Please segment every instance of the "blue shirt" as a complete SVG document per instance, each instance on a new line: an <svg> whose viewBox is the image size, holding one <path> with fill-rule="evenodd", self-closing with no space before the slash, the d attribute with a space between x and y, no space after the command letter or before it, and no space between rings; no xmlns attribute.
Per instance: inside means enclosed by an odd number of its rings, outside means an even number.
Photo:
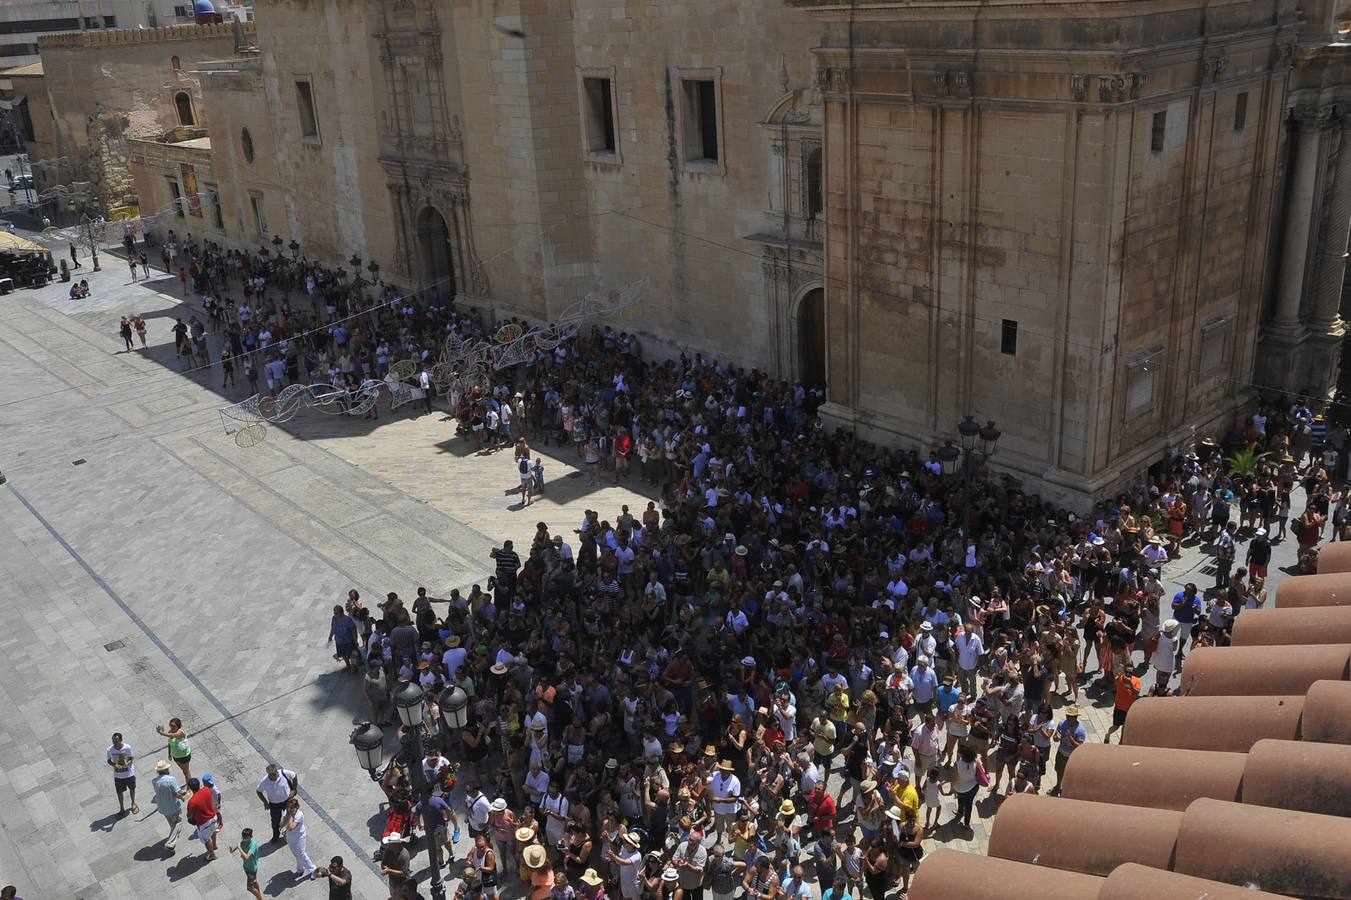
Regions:
<svg viewBox="0 0 1351 900"><path fill-rule="evenodd" d="M954 686L943 685L936 690L936 698L938 707L940 714L946 714L949 710L958 700L961 692Z"/></svg>
<svg viewBox="0 0 1351 900"><path fill-rule="evenodd" d="M931 667L927 667L922 671L916 666L911 669L910 675L914 685L914 691L913 698L916 703L928 703L933 699L938 685L936 671Z"/></svg>
<svg viewBox="0 0 1351 900"><path fill-rule="evenodd" d="M1179 591L1173 599L1173 616L1179 623L1192 624L1201 610L1201 603L1199 594L1193 597L1188 603L1185 591Z"/></svg>
<svg viewBox="0 0 1351 900"><path fill-rule="evenodd" d="M1072 723L1068 718L1057 724L1055 728L1058 744L1058 753L1063 756L1069 756L1076 747L1071 741L1071 736L1075 740L1082 742L1086 740L1086 731L1083 725L1076 721Z"/></svg>
<svg viewBox="0 0 1351 900"><path fill-rule="evenodd" d="M243 859L243 867L246 872L253 873L257 873L259 868L258 849L258 843L251 839L247 842L241 842L240 848L241 853L246 852L250 855Z"/></svg>

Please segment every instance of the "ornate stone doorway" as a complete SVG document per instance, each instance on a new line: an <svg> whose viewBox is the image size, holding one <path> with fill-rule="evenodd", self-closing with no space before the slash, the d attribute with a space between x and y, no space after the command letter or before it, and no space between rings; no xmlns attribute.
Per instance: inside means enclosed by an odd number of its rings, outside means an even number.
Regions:
<svg viewBox="0 0 1351 900"><path fill-rule="evenodd" d="M445 219L436 208L428 206L419 214L417 230L422 262L422 290L427 291L434 290L445 299L453 298L456 293L451 235Z"/></svg>
<svg viewBox="0 0 1351 900"><path fill-rule="evenodd" d="M813 288L803 295L799 303L797 312L798 368L800 381L808 388L826 387L826 350L824 293L822 288Z"/></svg>

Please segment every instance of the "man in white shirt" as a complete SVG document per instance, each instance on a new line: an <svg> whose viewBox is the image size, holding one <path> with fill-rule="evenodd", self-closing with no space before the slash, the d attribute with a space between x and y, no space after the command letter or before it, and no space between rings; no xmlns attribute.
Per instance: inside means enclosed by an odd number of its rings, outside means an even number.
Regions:
<svg viewBox="0 0 1351 900"><path fill-rule="evenodd" d="M467 813L467 823L471 838L476 837L480 834L487 834L489 821L492 809L491 805L477 783L470 783L466 791L465 802Z"/></svg>
<svg viewBox="0 0 1351 900"><path fill-rule="evenodd" d="M792 703L789 693L783 692L776 698L773 710L784 737L785 744L791 745L797 739L796 708Z"/></svg>
<svg viewBox="0 0 1351 900"><path fill-rule="evenodd" d="M715 820L715 831L714 844L719 843L723 833L735 821L742 789L730 760L722 760L716 772L707 779Z"/></svg>
<svg viewBox="0 0 1351 900"><path fill-rule="evenodd" d="M123 795L129 792L131 804L131 814L139 814L139 809L135 796L136 779L135 774L135 754L130 744L124 743L122 733L114 733L111 738L112 743L106 750L107 765L112 768L115 788L119 804L119 816L125 816L127 812Z"/></svg>
<svg viewBox="0 0 1351 900"><path fill-rule="evenodd" d="M974 625L968 622L955 641L958 654L958 687L967 697L976 698L977 670L985 650L980 636L974 632Z"/></svg>
<svg viewBox="0 0 1351 900"><path fill-rule="evenodd" d="M538 761L532 761L523 783L523 789L532 804L539 806L547 793L550 781L548 774L541 769Z"/></svg>
<svg viewBox="0 0 1351 900"><path fill-rule="evenodd" d="M280 843L283 839L280 833L280 827L282 816L291 797L295 796L298 785L298 775L294 772L280 767L275 764L269 764L266 769L266 776L259 782L256 792L264 806L269 812L273 831L271 842Z"/></svg>

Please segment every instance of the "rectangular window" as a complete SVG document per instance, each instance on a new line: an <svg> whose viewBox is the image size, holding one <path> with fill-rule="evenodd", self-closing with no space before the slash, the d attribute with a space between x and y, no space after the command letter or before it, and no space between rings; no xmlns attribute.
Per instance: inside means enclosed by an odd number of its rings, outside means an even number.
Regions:
<svg viewBox="0 0 1351 900"><path fill-rule="evenodd" d="M1157 372L1163 352L1161 347L1137 356L1127 367L1126 380L1125 416L1127 420L1147 414L1154 407Z"/></svg>
<svg viewBox="0 0 1351 900"><path fill-rule="evenodd" d="M431 103L427 78L425 72L419 68L405 67L405 82L407 86L410 118L416 130L420 132L427 129L418 126L429 126L432 118Z"/></svg>
<svg viewBox="0 0 1351 900"><path fill-rule="evenodd" d="M1229 341L1229 329L1227 320L1222 318L1207 325L1202 329L1197 374L1201 376L1212 375L1225 368Z"/></svg>
<svg viewBox="0 0 1351 900"><path fill-rule="evenodd" d="M1018 322L1014 320L1002 319L1001 344L1001 353L1007 355L1016 355L1017 350Z"/></svg>
<svg viewBox="0 0 1351 900"><path fill-rule="evenodd" d="M719 158L718 121L716 84L713 79L688 79L683 82L683 112L685 161L690 162L717 162Z"/></svg>
<svg viewBox="0 0 1351 900"><path fill-rule="evenodd" d="M1235 98L1234 121L1234 131L1239 132L1244 130L1246 123L1246 117L1248 98L1248 92L1240 92Z"/></svg>
<svg viewBox="0 0 1351 900"><path fill-rule="evenodd" d="M583 79L586 106L587 152L611 154L615 153L617 145L613 102L612 83L609 78L589 77Z"/></svg>
<svg viewBox="0 0 1351 900"><path fill-rule="evenodd" d="M84 27L87 29L97 29L100 23L98 17L90 17L88 16L83 18Z"/></svg>
<svg viewBox="0 0 1351 900"><path fill-rule="evenodd" d="M117 28L117 21L116 16L106 15L103 18L103 24L105 28Z"/></svg>
<svg viewBox="0 0 1351 900"><path fill-rule="evenodd" d="M176 18L193 18L193 12L190 7L183 5L176 5L174 8L174 14Z"/></svg>
<svg viewBox="0 0 1351 900"><path fill-rule="evenodd" d="M1161 110L1153 114L1151 134L1151 152L1156 153L1161 153L1164 147L1166 124L1166 118L1167 114L1165 110Z"/></svg>
<svg viewBox="0 0 1351 900"><path fill-rule="evenodd" d="M296 88L297 98L302 135L305 139L317 141L320 137L312 86L309 81L296 81Z"/></svg>
<svg viewBox="0 0 1351 900"><path fill-rule="evenodd" d="M207 187L210 197L216 228L223 232L225 231L225 225L218 190L218 185L208 185Z"/></svg>
<svg viewBox="0 0 1351 900"><path fill-rule="evenodd" d="M172 178L167 179L170 192L172 203L177 217L181 218L185 215L183 199L181 189L178 181Z"/></svg>
<svg viewBox="0 0 1351 900"><path fill-rule="evenodd" d="M250 205L256 239L261 239L268 234L267 224L262 194L255 192L250 192Z"/></svg>

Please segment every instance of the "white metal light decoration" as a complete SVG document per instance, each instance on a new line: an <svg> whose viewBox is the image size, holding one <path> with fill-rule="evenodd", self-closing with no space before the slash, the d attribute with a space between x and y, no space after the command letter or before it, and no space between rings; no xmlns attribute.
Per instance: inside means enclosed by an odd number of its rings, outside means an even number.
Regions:
<svg viewBox="0 0 1351 900"><path fill-rule="evenodd" d="M482 395L491 391L493 371L533 362L541 352L550 352L587 322L613 318L637 303L646 282L640 280L603 294L591 293L569 306L554 324L527 327L511 322L498 329L491 340L466 340L453 333L446 338L440 360L429 370L432 381L442 393L471 394L476 388ZM330 384L289 385L274 396L258 394L219 410L223 427L241 449L255 446L265 438L268 425L288 422L303 408L334 415L366 415L385 394L392 410L423 397L423 389L415 383L421 364L409 358L393 363L383 381L369 381L354 390Z"/></svg>

